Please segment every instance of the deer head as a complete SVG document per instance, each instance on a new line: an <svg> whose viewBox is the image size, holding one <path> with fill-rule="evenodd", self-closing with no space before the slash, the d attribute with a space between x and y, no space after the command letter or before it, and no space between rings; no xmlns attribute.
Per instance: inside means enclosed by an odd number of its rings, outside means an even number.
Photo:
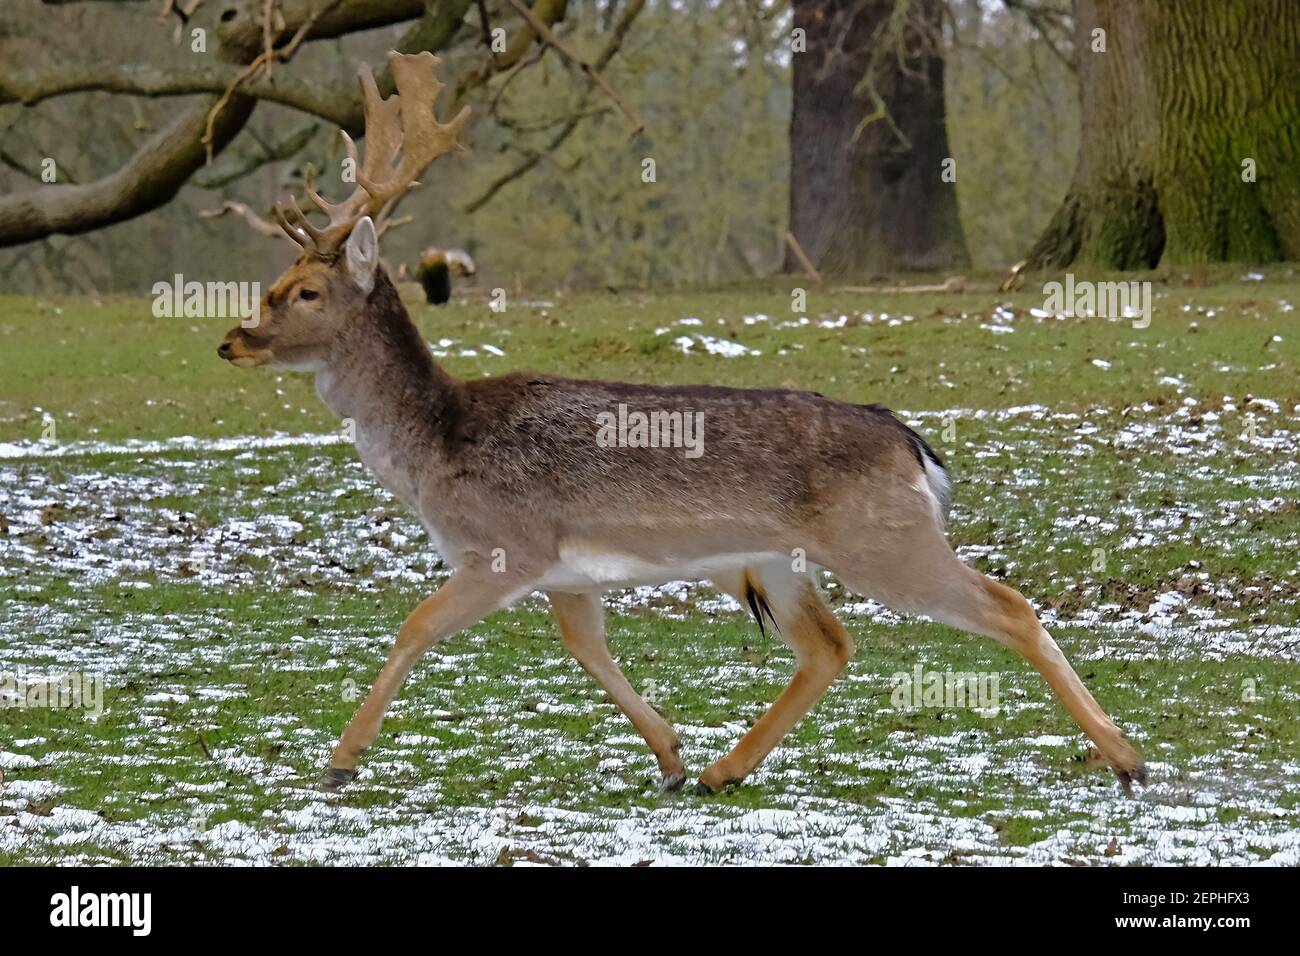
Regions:
<svg viewBox="0 0 1300 956"><path fill-rule="evenodd" d="M217 353L239 368L270 364L307 370L319 367L328 357L330 347L345 326L363 314L382 268L378 254L378 238L385 220L405 193L419 184L415 179L439 156L462 148L457 137L470 115L466 106L446 125L437 121L433 107L444 86L435 75L440 60L429 52L406 56L392 51L387 55L398 93L383 99L367 63L359 68L366 132L364 162L358 161L356 144L342 131L358 184L352 195L340 204L327 201L308 181L306 195L329 222L322 227L313 224L295 200L288 209L277 204L274 217L285 234L302 248L301 255L264 296L256 325L244 323L228 331Z"/></svg>

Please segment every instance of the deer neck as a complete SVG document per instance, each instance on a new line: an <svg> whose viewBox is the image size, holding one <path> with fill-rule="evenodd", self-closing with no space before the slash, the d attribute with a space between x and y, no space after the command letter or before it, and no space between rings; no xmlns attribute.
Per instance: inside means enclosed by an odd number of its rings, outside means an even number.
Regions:
<svg viewBox="0 0 1300 956"><path fill-rule="evenodd" d="M410 318L385 272L380 268L363 314L350 320L323 367L317 372L316 387L321 398L343 422L345 436L353 440L362 460L392 492L414 507L429 476L438 472L448 453L448 438L453 432L461 404L459 382L435 362L426 343Z"/></svg>

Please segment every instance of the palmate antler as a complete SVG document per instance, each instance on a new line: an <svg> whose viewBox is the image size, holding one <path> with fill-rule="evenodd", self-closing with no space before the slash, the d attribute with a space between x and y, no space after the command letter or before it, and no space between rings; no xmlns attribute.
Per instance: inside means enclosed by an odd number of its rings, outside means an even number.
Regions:
<svg viewBox="0 0 1300 956"><path fill-rule="evenodd" d="M305 184L306 195L330 220L323 229L313 225L295 200L289 209L278 203L274 214L282 230L308 254L321 259L334 259L357 222L367 215L377 219L387 214L406 191L418 185L416 179L437 157L463 148L457 138L471 114L467 105L447 124L438 123L433 106L445 86L435 75L440 59L428 52L408 55L390 52L388 58L398 93L385 99L380 94L368 63L358 70L364 103L365 135L365 163L359 162L356 144L345 131L341 131L356 173L357 189L343 203L330 203L316 191L310 176Z"/></svg>

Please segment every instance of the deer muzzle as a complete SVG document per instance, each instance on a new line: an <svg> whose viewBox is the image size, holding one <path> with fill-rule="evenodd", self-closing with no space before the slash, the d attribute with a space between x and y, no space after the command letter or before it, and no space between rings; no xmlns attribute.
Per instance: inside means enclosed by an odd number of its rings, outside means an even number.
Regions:
<svg viewBox="0 0 1300 956"><path fill-rule="evenodd" d="M217 349L217 355L239 368L251 368L266 364L273 360L273 353L266 345L252 338L243 327L237 326L229 331Z"/></svg>

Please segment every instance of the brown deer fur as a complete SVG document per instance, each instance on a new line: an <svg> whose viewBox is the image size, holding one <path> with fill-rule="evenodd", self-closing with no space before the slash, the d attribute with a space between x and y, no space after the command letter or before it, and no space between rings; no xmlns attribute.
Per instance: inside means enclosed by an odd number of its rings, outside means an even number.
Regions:
<svg viewBox="0 0 1300 956"><path fill-rule="evenodd" d="M429 648L535 590L547 592L566 647L627 715L657 756L665 790L686 779L676 733L628 684L606 648L599 596L604 590L683 579L708 579L768 621L796 655L794 678L767 713L699 779L710 791L745 777L810 709L853 655L853 641L819 596L813 574L824 567L853 590L899 611L917 613L998 640L1036 666L1127 787L1146 778L1142 760L1088 692L1022 596L961 564L946 540L942 519L948 484L942 465L921 438L879 406L849 404L800 391L661 386L574 380L521 372L467 382L438 367L380 263L373 213L388 205L434 156L452 150L465 113L444 128L431 117L437 59L391 55L401 95L419 105L400 114L419 133L396 166L397 102L380 99L364 69L368 133L379 145L353 198L338 206L313 198L332 218L324 231L282 216L282 227L305 251L266 295L255 328L232 328L219 348L219 355L239 367L271 365L313 373L320 398L340 417L354 422L358 455L380 481L417 513L452 572L443 587L409 614L370 692L344 732L321 782L328 790L344 785L380 729L384 713L411 669ZM699 447L622 447L601 441L600 420L621 410L700 416Z"/></svg>
<svg viewBox="0 0 1300 956"><path fill-rule="evenodd" d="M356 286L350 257L329 263L304 255L268 293L257 329L232 328L219 353L240 366L274 364L315 373L319 395L338 416L354 421L358 454L388 488L419 514L440 553L455 570L446 585L408 618L381 676L339 744L325 782L333 787L347 779L378 731L383 712L414 663L427 648L536 589L549 593L566 645L636 725L657 755L666 788L684 779L675 733L632 691L605 649L598 596L605 589L705 577L746 604L757 600L798 659L795 678L768 714L700 780L711 789L746 776L815 702L852 655L852 641L820 599L810 572L794 570L804 555L809 569L827 568L852 589L900 611L924 614L1003 642L1037 666L1124 781L1143 778L1141 759L1091 697L1020 594L963 566L946 542L940 509L944 476L920 438L881 407L853 405L801 391L659 386L572 380L527 372L460 381L438 367L373 252L359 257L372 274L370 292ZM688 459L681 448L603 447L597 440L598 416L622 405L639 410L703 413L703 454Z"/></svg>

